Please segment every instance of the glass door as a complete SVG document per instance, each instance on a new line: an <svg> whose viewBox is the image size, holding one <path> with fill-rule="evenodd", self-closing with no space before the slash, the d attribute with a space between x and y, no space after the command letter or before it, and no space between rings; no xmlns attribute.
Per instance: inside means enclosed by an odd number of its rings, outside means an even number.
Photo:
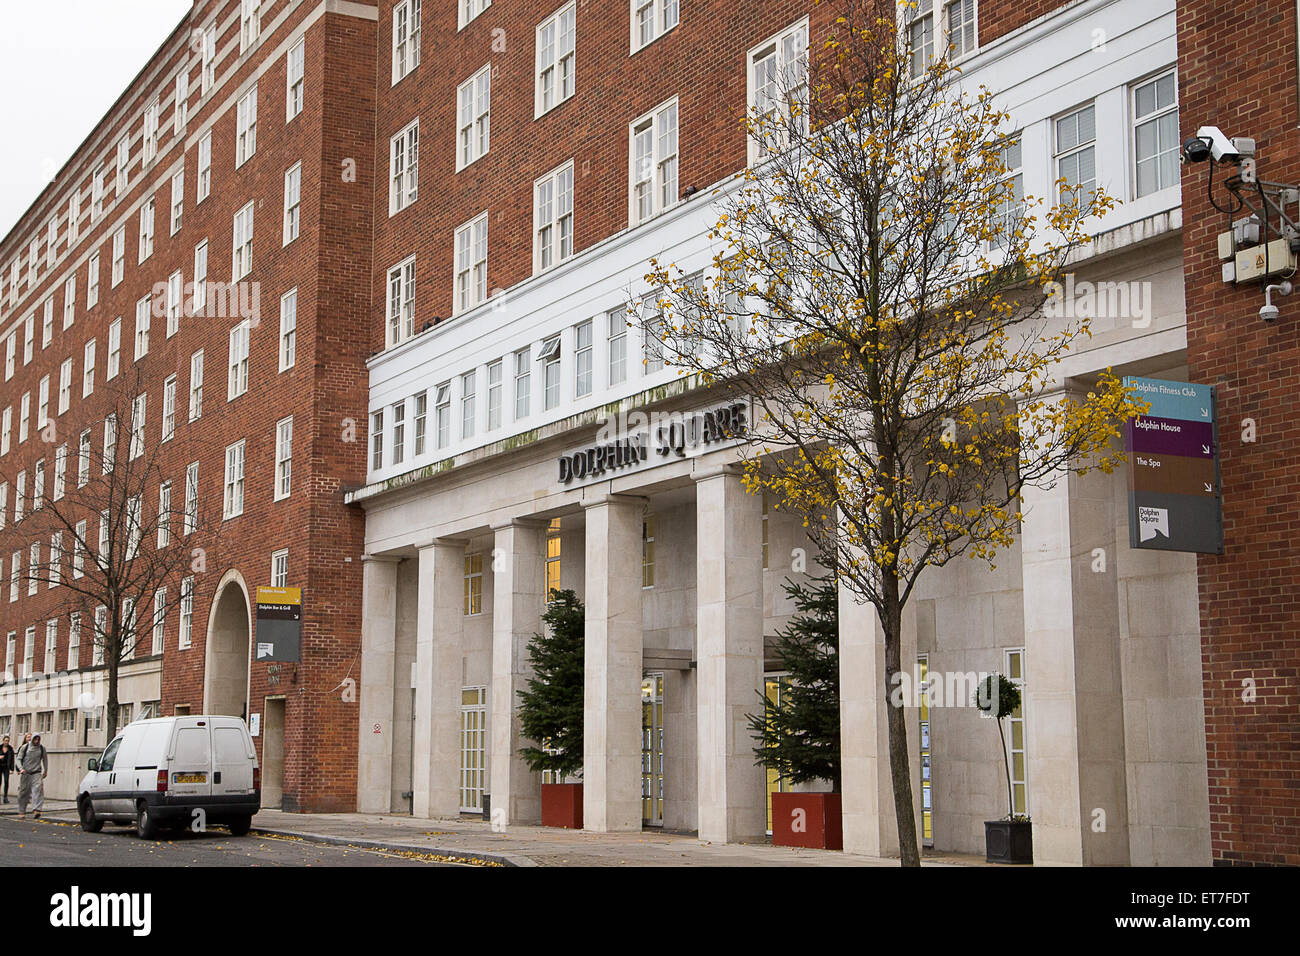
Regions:
<svg viewBox="0 0 1300 956"><path fill-rule="evenodd" d="M641 691L643 725L642 768L642 788L643 826L663 826L663 820L663 701L664 675L660 673L644 674Z"/></svg>

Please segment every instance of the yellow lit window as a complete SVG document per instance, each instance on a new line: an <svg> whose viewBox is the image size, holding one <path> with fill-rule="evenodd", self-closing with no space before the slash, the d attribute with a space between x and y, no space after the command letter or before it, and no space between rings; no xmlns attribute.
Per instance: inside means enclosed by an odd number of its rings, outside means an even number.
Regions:
<svg viewBox="0 0 1300 956"><path fill-rule="evenodd" d="M483 554L465 554L464 565L464 615L476 615L482 612L483 562Z"/></svg>
<svg viewBox="0 0 1300 956"><path fill-rule="evenodd" d="M647 516L643 522L643 543L642 554L643 588L652 588L655 583L655 516Z"/></svg>

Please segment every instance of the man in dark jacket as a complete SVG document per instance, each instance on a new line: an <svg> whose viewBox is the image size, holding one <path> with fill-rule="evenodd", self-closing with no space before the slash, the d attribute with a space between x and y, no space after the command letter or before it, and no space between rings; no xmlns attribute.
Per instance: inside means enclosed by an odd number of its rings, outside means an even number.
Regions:
<svg viewBox="0 0 1300 956"><path fill-rule="evenodd" d="M10 737L6 734L0 740L0 784L3 790L3 803L8 803L9 785L9 776L16 766L14 749L10 743Z"/></svg>

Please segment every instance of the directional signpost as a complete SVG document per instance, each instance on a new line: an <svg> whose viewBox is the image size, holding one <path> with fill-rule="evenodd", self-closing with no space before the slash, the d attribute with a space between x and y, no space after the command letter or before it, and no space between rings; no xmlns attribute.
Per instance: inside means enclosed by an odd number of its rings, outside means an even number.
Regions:
<svg viewBox="0 0 1300 956"><path fill-rule="evenodd" d="M1134 548L1223 554L1223 537L1214 390L1211 386L1126 376L1123 384L1136 388L1136 397L1150 404L1147 415L1130 419L1126 426L1126 445L1129 461L1129 512L1130 546Z"/></svg>
<svg viewBox="0 0 1300 956"><path fill-rule="evenodd" d="M300 661L300 647L302 608L302 597L300 588L283 588L258 586L256 590L256 610L255 661Z"/></svg>

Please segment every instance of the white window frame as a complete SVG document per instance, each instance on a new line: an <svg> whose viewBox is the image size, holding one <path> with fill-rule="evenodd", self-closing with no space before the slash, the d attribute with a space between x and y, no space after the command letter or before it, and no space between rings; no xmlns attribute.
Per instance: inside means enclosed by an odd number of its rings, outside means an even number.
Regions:
<svg viewBox="0 0 1300 956"><path fill-rule="evenodd" d="M629 172L629 223L633 226L646 222L675 205L679 201L680 175L680 115L678 97L673 97L632 121L628 126ZM638 137L647 133L650 137L649 170L638 170ZM643 212L638 189L643 185L649 190L649 205ZM671 149L665 141L671 120Z"/></svg>
<svg viewBox="0 0 1300 956"><path fill-rule="evenodd" d="M228 520L242 515L244 509L245 475L245 440L241 440L226 447L225 454L225 471L223 489L223 520Z"/></svg>
<svg viewBox="0 0 1300 956"><path fill-rule="evenodd" d="M297 162L284 173L284 203L283 246L286 246L298 238L300 233L301 194L302 168L301 162Z"/></svg>
<svg viewBox="0 0 1300 956"><path fill-rule="evenodd" d="M89 481L91 454L91 428L86 428L78 436L78 465L77 484L78 488L84 487Z"/></svg>
<svg viewBox="0 0 1300 956"><path fill-rule="evenodd" d="M287 587L289 550L285 548L272 552L271 560L270 586L275 587Z"/></svg>
<svg viewBox="0 0 1300 956"><path fill-rule="evenodd" d="M594 321L589 318L574 327L574 398L583 398L591 395L594 388Z"/></svg>
<svg viewBox="0 0 1300 956"><path fill-rule="evenodd" d="M485 211L457 228L455 232L455 294L453 314L460 314L476 307L486 301L488 292L487 281L488 247L488 215Z"/></svg>
<svg viewBox="0 0 1300 956"><path fill-rule="evenodd" d="M174 373L165 379L163 385L163 400L161 442L167 442L173 438L175 432L177 379Z"/></svg>
<svg viewBox="0 0 1300 956"><path fill-rule="evenodd" d="M64 296L63 309L62 329L66 330L75 324L76 294L76 276L75 271L65 279L63 292Z"/></svg>
<svg viewBox="0 0 1300 956"><path fill-rule="evenodd" d="M240 51L241 55L258 41L261 33L262 0L240 0Z"/></svg>
<svg viewBox="0 0 1300 956"><path fill-rule="evenodd" d="M648 46L678 26L680 22L680 0L630 0L629 8L630 12L629 26L630 46L630 53L634 54Z"/></svg>
<svg viewBox="0 0 1300 956"><path fill-rule="evenodd" d="M296 359L296 336L298 291L296 287L287 292L281 297L280 306L279 356L279 372L284 372L294 367Z"/></svg>
<svg viewBox="0 0 1300 956"><path fill-rule="evenodd" d="M120 226L112 235L111 288L116 288L124 279L125 248L125 226Z"/></svg>
<svg viewBox="0 0 1300 956"><path fill-rule="evenodd" d="M169 547L171 538L171 519L172 511L171 498L172 484L170 479L159 483L158 510L156 545L159 549Z"/></svg>
<svg viewBox="0 0 1300 956"><path fill-rule="evenodd" d="M192 353L190 363L188 421L192 422L202 417L203 391L204 349Z"/></svg>
<svg viewBox="0 0 1300 956"><path fill-rule="evenodd" d="M390 217L414 203L418 197L419 121L418 117L390 139L389 208Z"/></svg>
<svg viewBox="0 0 1300 956"><path fill-rule="evenodd" d="M809 18L805 17L749 50L746 58L747 102L751 122L779 112L779 119L768 120L762 129L777 134L771 147L779 150L787 145L784 134L791 112L790 94L795 91L802 111L807 109L807 70ZM765 152L765 143L751 134L748 138L749 163L755 163ZM802 72L801 82L796 82L798 72ZM805 121L801 128L807 129Z"/></svg>
<svg viewBox="0 0 1300 956"><path fill-rule="evenodd" d="M1076 201L1088 201L1091 191L1097 188L1097 161L1096 101L1089 101L1053 118L1051 122L1053 157L1052 156L1053 182L1062 181L1056 196L1063 205L1068 201L1067 190L1071 193ZM1087 152L1092 153L1093 173L1091 179L1072 185L1062 169L1062 162L1073 160ZM1080 136L1082 118L1085 113L1090 115L1092 126L1092 136L1086 140L1079 138L1070 146L1062 147L1060 137L1062 123L1073 118L1076 129L1076 137ZM1087 182L1093 183L1090 189L1083 189Z"/></svg>
<svg viewBox="0 0 1300 956"><path fill-rule="evenodd" d="M169 275L166 292L166 316L165 337L169 339L179 331L179 323L183 309L184 293L184 284L182 272L178 270Z"/></svg>
<svg viewBox="0 0 1300 956"><path fill-rule="evenodd" d="M257 153L257 83L255 82L237 101L236 112L236 145L235 168L239 168Z"/></svg>
<svg viewBox="0 0 1300 956"><path fill-rule="evenodd" d="M122 317L116 317L109 327L107 363L105 380L110 381L116 377L120 370L121 340L121 329Z"/></svg>
<svg viewBox="0 0 1300 956"><path fill-rule="evenodd" d="M1178 131L1179 89L1176 69L1165 69L1129 86L1129 100L1132 119L1133 185L1132 196L1136 199L1179 185L1180 175ZM1138 95L1140 90L1151 86L1154 99L1161 81L1171 79L1173 86L1173 101L1162 106L1157 100L1152 110L1140 116L1138 112ZM1153 127L1156 151L1152 156L1144 158L1138 152L1138 131L1149 125ZM1158 133L1160 120L1172 114L1175 119L1173 144L1164 149L1160 148ZM1147 162L1154 163L1155 186L1145 193L1141 191L1140 167ZM1159 158L1172 153L1174 161L1172 179L1168 182L1161 182Z"/></svg>
<svg viewBox="0 0 1300 956"><path fill-rule="evenodd" d="M421 30L421 0L398 0L393 9L392 60L392 85L396 85L402 79L416 69L420 62Z"/></svg>
<svg viewBox="0 0 1300 956"><path fill-rule="evenodd" d="M290 48L286 55L286 123L290 122L303 111L305 96L305 37L300 37Z"/></svg>
<svg viewBox="0 0 1300 956"><path fill-rule="evenodd" d="M70 407L73 365L73 358L69 357L62 362L60 367L57 410L58 416L66 413Z"/></svg>
<svg viewBox="0 0 1300 956"><path fill-rule="evenodd" d="M175 236L181 229L183 225L184 185L184 168L178 170L172 175L170 183L170 235Z"/></svg>
<svg viewBox="0 0 1300 956"><path fill-rule="evenodd" d="M210 129L203 133L199 140L197 150L197 170L196 205L206 199L210 193L211 183L211 154L212 132Z"/></svg>
<svg viewBox="0 0 1300 956"><path fill-rule="evenodd" d="M156 158L158 149L158 136L160 113L159 101L156 99L145 109L143 117L142 148L142 165L148 165Z"/></svg>
<svg viewBox="0 0 1300 956"><path fill-rule="evenodd" d="M415 256L411 256L388 269L386 313L387 317L386 327L387 347L391 348L405 341L414 335L415 310Z"/></svg>
<svg viewBox="0 0 1300 956"><path fill-rule="evenodd" d="M87 299L86 306L88 310L98 304L99 294L100 254L97 250L89 256L87 271Z"/></svg>
<svg viewBox="0 0 1300 956"><path fill-rule="evenodd" d="M274 483L273 500L278 501L289 497L291 493L292 467L292 446L293 418L290 416L277 422L276 429Z"/></svg>
<svg viewBox="0 0 1300 956"><path fill-rule="evenodd" d="M187 464L185 480L182 531L183 535L188 536L196 530L198 517L198 491L197 486L199 474L199 462L195 461Z"/></svg>
<svg viewBox="0 0 1300 956"><path fill-rule="evenodd" d="M191 315L200 316L204 314L207 306L208 243L208 239L204 239L195 246L194 253L194 267L192 285Z"/></svg>
<svg viewBox="0 0 1300 956"><path fill-rule="evenodd" d="M201 95L205 96L215 87L216 35L216 23L209 23L203 30L201 36Z"/></svg>
<svg viewBox="0 0 1300 956"><path fill-rule="evenodd" d="M232 401L248 392L249 370L249 345L251 324L249 320L242 320L233 327L229 334L228 369L228 391L227 400Z"/></svg>
<svg viewBox="0 0 1300 956"><path fill-rule="evenodd" d="M254 202L250 201L237 211L232 220L232 283L240 281L252 272L253 237L254 233Z"/></svg>
<svg viewBox="0 0 1300 956"><path fill-rule="evenodd" d="M133 362L137 362L148 354L152 311L150 294L147 294L136 302L134 349L134 357Z"/></svg>
<svg viewBox="0 0 1300 956"><path fill-rule="evenodd" d="M477 161L490 151L490 132L491 64L486 64L458 86L456 94L457 114L456 171L460 171Z"/></svg>
<svg viewBox="0 0 1300 956"><path fill-rule="evenodd" d="M187 62L176 76L174 86L173 121L173 135L179 137L183 135L188 122L189 74L189 66Z"/></svg>
<svg viewBox="0 0 1300 956"><path fill-rule="evenodd" d="M576 0L571 0L540 23L536 27L535 118L538 118L571 98L575 91L576 37Z"/></svg>
<svg viewBox="0 0 1300 956"><path fill-rule="evenodd" d="M458 10L458 31L464 28L484 12L491 5L491 0L457 0Z"/></svg>
<svg viewBox="0 0 1300 956"><path fill-rule="evenodd" d="M575 250L574 223L574 162L571 160L534 181L533 273L538 274L548 270L572 257Z"/></svg>

